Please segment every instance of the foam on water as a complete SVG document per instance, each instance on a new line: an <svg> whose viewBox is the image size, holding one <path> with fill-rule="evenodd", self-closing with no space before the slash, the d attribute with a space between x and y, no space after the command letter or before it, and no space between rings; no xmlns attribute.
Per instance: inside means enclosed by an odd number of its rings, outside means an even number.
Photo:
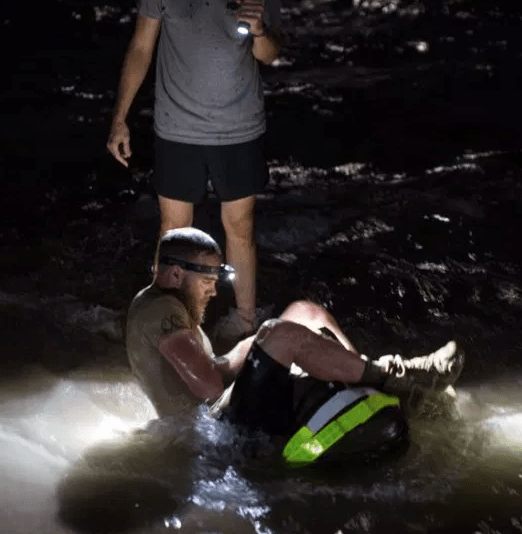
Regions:
<svg viewBox="0 0 522 534"><path fill-rule="evenodd" d="M90 445L144 425L157 416L152 405L126 372L117 377L114 372L107 372L105 378L107 382L102 384L103 375L89 379L87 373L83 373L78 376L70 375L67 379L59 378L44 370L36 367L27 371L24 377L3 382L0 392L0 416L4 430L9 429L12 434L19 436L34 444L44 448L52 454L70 460L75 459Z"/></svg>
<svg viewBox="0 0 522 534"><path fill-rule="evenodd" d="M57 486L84 452L94 444L117 438L143 425L156 416L155 410L130 375L127 369L108 368L96 370L91 367L58 373L31 363L16 365L16 361L25 362L25 355L16 351L24 351L27 343L31 350L46 349L54 343L59 344L63 353L56 352L56 364L67 355L68 350L77 352L85 331L94 337L103 334L103 338L121 339L119 314L101 306L87 306L68 296L50 299L40 299L36 296L1 293L2 317L9 316L14 329L0 339L0 349L4 361L17 370L2 373L0 381L0 477L2 489L0 493L0 520L3 531L13 534L31 532L60 534L71 531L57 520L58 504L56 497ZM46 321L55 326L46 333L57 339L29 340L27 324L42 325ZM89 361L91 347L85 346L84 360ZM79 341L73 337L80 334Z"/></svg>
<svg viewBox="0 0 522 534"><path fill-rule="evenodd" d="M43 369L33 368L22 378L3 380L0 389L0 478L2 485L0 496L0 517L3 531L15 534L19 532L60 533L70 531L56 521L58 506L55 493L57 485L84 451L95 443L112 439L143 424L156 413L135 385L127 381L123 398L120 387L114 387L106 393L105 400L101 396L99 383L82 380L78 383L74 378L59 379ZM134 398L134 405L142 408L131 415L128 408L123 414L112 409L124 399Z"/></svg>

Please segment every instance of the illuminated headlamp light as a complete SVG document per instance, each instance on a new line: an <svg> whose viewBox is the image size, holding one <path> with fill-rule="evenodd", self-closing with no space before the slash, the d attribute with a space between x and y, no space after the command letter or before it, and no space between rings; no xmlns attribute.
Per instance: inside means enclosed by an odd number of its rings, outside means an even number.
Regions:
<svg viewBox="0 0 522 534"><path fill-rule="evenodd" d="M204 274L208 274L217 275L220 280L229 282L234 280L235 276L235 270L232 266L225 264L221 264L219 267L206 265L192 262L168 256L160 256L159 263L167 265L178 265L184 269Z"/></svg>

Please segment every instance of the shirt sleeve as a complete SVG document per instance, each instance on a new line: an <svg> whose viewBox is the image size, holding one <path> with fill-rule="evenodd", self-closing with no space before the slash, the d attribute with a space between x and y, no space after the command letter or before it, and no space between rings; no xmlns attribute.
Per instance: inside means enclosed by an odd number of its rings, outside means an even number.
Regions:
<svg viewBox="0 0 522 534"><path fill-rule="evenodd" d="M266 27L271 31L275 30L280 28L281 18L281 0L265 0L265 9L264 16Z"/></svg>
<svg viewBox="0 0 522 534"><path fill-rule="evenodd" d="M161 18L162 14L164 10L163 4L163 0L138 0L137 4L139 14L144 16L157 19Z"/></svg>

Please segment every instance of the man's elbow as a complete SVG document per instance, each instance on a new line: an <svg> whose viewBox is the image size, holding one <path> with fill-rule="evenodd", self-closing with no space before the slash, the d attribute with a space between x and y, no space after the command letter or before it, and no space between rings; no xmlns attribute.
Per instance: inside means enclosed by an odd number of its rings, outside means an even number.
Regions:
<svg viewBox="0 0 522 534"><path fill-rule="evenodd" d="M213 400L218 398L222 394L224 390L224 385L222 380L215 380L215 381L203 383L194 383L189 385L189 388L192 394L199 400L203 401L207 399Z"/></svg>
<svg viewBox="0 0 522 534"><path fill-rule="evenodd" d="M267 66L273 63L279 56L279 54L275 54L268 57L262 58L258 58L258 59L263 65L267 65Z"/></svg>
<svg viewBox="0 0 522 534"><path fill-rule="evenodd" d="M269 38L271 42L271 46L260 50L258 54L254 54L257 60L265 65L269 65L275 61L280 55L282 47L282 36L278 32L270 34Z"/></svg>
<svg viewBox="0 0 522 534"><path fill-rule="evenodd" d="M273 63L279 56L280 55L279 50L272 53L267 54L256 57L257 60L264 65L269 65Z"/></svg>

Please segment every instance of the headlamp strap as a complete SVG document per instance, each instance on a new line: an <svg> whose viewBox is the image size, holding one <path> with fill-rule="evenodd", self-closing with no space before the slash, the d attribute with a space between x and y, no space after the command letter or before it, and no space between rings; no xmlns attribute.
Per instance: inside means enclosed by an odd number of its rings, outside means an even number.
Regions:
<svg viewBox="0 0 522 534"><path fill-rule="evenodd" d="M178 265L183 268L187 270L194 271L199 273L208 274L221 275L226 274L230 272L234 272L233 268L225 264L221 264L219 267L200 264L177 258L165 255L161 255L159 259L159 263L172 266L173 265Z"/></svg>

